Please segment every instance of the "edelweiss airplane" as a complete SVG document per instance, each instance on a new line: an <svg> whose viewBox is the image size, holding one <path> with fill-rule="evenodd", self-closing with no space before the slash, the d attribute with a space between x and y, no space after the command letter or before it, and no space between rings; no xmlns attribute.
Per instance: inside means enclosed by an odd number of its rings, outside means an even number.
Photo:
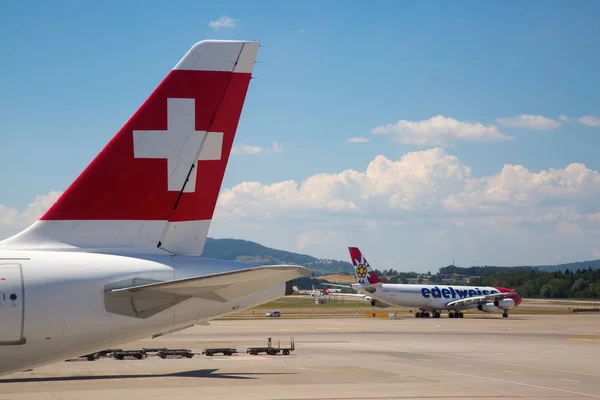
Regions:
<svg viewBox="0 0 600 400"><path fill-rule="evenodd" d="M155 337L187 328L225 314L274 300L292 291L291 280L311 271L299 266L255 266L244 263L206 259L201 257L258 51L259 43L239 41L201 41L191 48L131 118L47 212L28 229L0 243L0 374L5 374L75 357L147 337Z"/></svg>
<svg viewBox="0 0 600 400"><path fill-rule="evenodd" d="M372 306L381 307L397 306L414 307L422 310L414 315L418 318L429 318L431 310L433 318L440 318L442 310L448 310L449 318L463 318L463 309L477 309L488 313L503 310L503 317L508 317L508 310L518 306L522 300L518 294L513 290L505 288L443 285L391 284L381 282L359 249L355 247L349 247L350 254L358 282L349 286L362 294L336 294L340 296L359 296L369 300ZM326 285L345 287L342 285L326 284Z"/></svg>

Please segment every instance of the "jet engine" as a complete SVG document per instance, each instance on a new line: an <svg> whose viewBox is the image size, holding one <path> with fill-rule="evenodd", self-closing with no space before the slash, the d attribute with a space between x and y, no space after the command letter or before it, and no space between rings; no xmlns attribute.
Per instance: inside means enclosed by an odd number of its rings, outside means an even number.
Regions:
<svg viewBox="0 0 600 400"><path fill-rule="evenodd" d="M389 305L373 299L373 300L370 301L371 306L376 307L385 308L390 307Z"/></svg>
<svg viewBox="0 0 600 400"><path fill-rule="evenodd" d="M496 307L495 303L484 303L482 304L478 304L477 309L484 312L491 313L497 311L498 308Z"/></svg>
<svg viewBox="0 0 600 400"><path fill-rule="evenodd" d="M502 298L504 299L496 300L494 301L494 305L498 308L505 310L512 309L515 305L515 301L511 298Z"/></svg>

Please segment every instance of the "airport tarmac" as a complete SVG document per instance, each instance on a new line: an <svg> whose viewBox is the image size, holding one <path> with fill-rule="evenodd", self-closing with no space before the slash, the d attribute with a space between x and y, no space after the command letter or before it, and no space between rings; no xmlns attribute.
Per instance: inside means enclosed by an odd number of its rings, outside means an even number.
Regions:
<svg viewBox="0 0 600 400"><path fill-rule="evenodd" d="M280 319L216 321L209 326L197 326L172 335L124 345L125 349L148 347L188 348L198 352L207 347L236 346L241 353L233 356L196 356L191 359L152 359L119 361L105 358L95 361L64 362L0 378L0 399L20 400L127 399L388 399L561 399L600 398L600 315L515 315L506 319L494 314L461 319L370 318L334 319ZM288 345L290 337L295 337L296 351L288 356L252 356L245 353L247 347L265 345L267 336L271 336L275 344Z"/></svg>

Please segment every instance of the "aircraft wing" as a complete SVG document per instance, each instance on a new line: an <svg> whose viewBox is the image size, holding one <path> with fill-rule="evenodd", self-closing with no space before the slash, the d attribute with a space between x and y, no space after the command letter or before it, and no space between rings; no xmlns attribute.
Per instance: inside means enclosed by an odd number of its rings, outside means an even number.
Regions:
<svg viewBox="0 0 600 400"><path fill-rule="evenodd" d="M340 287L344 288L348 288L353 289L353 287L348 285L335 284L327 283L322 283L322 285L327 286Z"/></svg>
<svg viewBox="0 0 600 400"><path fill-rule="evenodd" d="M492 300L500 299L508 297L516 293L512 290L511 292L499 293L477 296L470 297L449 302L445 306L464 306L476 303L485 302Z"/></svg>
<svg viewBox="0 0 600 400"><path fill-rule="evenodd" d="M193 298L200 298L220 302L224 302L260 291L305 275L312 271L307 268L295 265L275 265L271 266L262 266L227 272L163 282L159 282L121 288L107 289L105 299L106 308L111 312L141 318L146 318L188 299ZM290 293L293 286L289 285Z"/></svg>
<svg viewBox="0 0 600 400"><path fill-rule="evenodd" d="M363 295L365 294L349 293L330 293L330 295L334 296L338 296L355 297L366 298L369 296Z"/></svg>

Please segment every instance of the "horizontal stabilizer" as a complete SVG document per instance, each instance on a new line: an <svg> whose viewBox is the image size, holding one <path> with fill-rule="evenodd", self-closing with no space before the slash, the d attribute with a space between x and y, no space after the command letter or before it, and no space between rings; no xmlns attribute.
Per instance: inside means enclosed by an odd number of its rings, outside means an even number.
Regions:
<svg viewBox="0 0 600 400"><path fill-rule="evenodd" d="M106 290L105 304L107 311L139 318L147 318L190 298L199 298L219 302L225 302L257 292L308 274L312 271L304 267L293 265L275 265L273 266L261 266L240 270L163 282L145 284L131 287L110 289Z"/></svg>

